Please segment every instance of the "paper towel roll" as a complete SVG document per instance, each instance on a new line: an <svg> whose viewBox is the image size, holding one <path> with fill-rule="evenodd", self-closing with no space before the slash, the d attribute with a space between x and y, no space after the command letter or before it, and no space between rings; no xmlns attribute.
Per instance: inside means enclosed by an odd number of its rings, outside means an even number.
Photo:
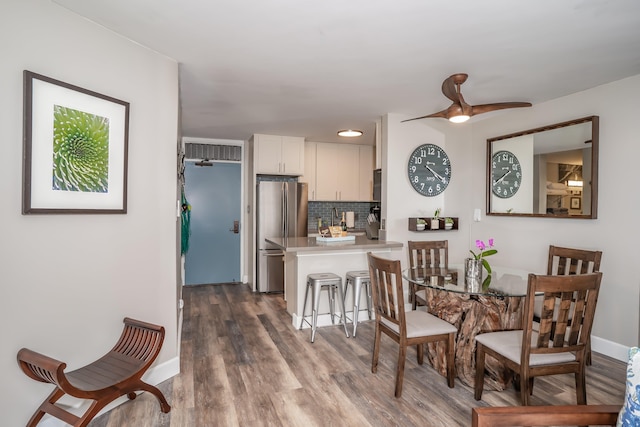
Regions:
<svg viewBox="0 0 640 427"><path fill-rule="evenodd" d="M346 223L348 228L354 228L355 226L355 221L354 212L346 212Z"/></svg>

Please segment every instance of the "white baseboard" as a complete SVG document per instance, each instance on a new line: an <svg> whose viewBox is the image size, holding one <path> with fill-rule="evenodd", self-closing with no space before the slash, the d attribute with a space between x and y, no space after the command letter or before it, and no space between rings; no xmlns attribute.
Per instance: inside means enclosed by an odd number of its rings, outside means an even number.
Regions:
<svg viewBox="0 0 640 427"><path fill-rule="evenodd" d="M591 340L592 350L612 358L626 363L628 359L628 355L629 347L592 335ZM334 325L331 321L331 317L330 314L318 314L317 326L322 327ZM300 326L300 316L296 315L292 315L292 325L298 330ZM365 309L359 311L359 322L368 320L367 310ZM310 323L311 319L307 317L309 323L304 322L302 329L307 329L311 327ZM352 312L347 312L347 323L350 324L352 317ZM338 317L340 313L336 312L335 324L341 324ZM406 310L411 310L411 305L407 305Z"/></svg>
<svg viewBox="0 0 640 427"><path fill-rule="evenodd" d="M156 386L160 383L180 373L180 357L176 357L151 368L147 371L143 377L144 381L152 385ZM87 410L90 404L90 401L72 398L68 396L64 396L57 403L65 409L79 416ZM39 424L39 427L65 427L69 425L56 418L46 414ZM129 400L126 396L122 396L106 406L96 417L101 415Z"/></svg>
<svg viewBox="0 0 640 427"><path fill-rule="evenodd" d="M628 357L629 347L598 337L591 335L591 346L593 351L624 362L627 363Z"/></svg>

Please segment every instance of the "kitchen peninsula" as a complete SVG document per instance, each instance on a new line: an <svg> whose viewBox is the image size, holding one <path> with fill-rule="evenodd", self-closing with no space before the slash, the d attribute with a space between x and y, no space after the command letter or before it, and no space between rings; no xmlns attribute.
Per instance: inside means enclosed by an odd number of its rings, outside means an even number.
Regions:
<svg viewBox="0 0 640 427"><path fill-rule="evenodd" d="M283 238L265 238L266 241L275 245L284 251L285 274L284 295L287 305L287 311L292 317L292 323L297 329L300 325L300 317L303 311L304 297L306 286L306 278L308 274L329 272L334 273L344 278L347 271L360 270L368 270L367 253L371 252L379 256L395 259L401 259L403 244L399 242L379 240L370 240L363 236L355 236L355 240L332 242L317 242L315 236L311 237ZM320 302L318 321L318 326L331 325L328 298L322 294ZM346 297L345 305L348 313L353 307L352 293L350 289ZM361 295L362 301L359 306L365 313L359 316L360 319L368 319L366 314L366 294ZM311 314L311 298L309 297L306 314Z"/></svg>

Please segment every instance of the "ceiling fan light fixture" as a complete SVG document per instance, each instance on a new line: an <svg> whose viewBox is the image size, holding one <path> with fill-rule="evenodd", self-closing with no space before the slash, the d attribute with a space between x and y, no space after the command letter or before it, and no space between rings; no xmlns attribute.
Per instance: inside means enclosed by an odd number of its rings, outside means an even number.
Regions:
<svg viewBox="0 0 640 427"><path fill-rule="evenodd" d="M442 91L446 98L454 102L447 108L448 109L427 115L401 121L404 122L426 118L445 118L454 123L462 123L468 120L472 116L493 111L511 108L528 107L533 105L528 102L502 102L478 105L469 105L464 99L461 92L460 87L467 79L468 75L464 73L452 74L442 83Z"/></svg>
<svg viewBox="0 0 640 427"><path fill-rule="evenodd" d="M453 116L449 117L449 121L453 123L462 123L467 121L468 119L469 121L470 116L466 115L455 115L457 116Z"/></svg>
<svg viewBox="0 0 640 427"><path fill-rule="evenodd" d="M337 132L337 135L343 137L358 137L363 135L363 131L359 130L356 130L349 129L345 130L341 130Z"/></svg>

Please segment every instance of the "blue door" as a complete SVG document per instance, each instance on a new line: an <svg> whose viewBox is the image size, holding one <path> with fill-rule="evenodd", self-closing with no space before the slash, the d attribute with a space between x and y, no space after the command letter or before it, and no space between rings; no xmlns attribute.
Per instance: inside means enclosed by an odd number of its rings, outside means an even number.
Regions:
<svg viewBox="0 0 640 427"><path fill-rule="evenodd" d="M240 234L239 229L241 210L241 165L237 163L215 163L211 166L197 166L192 161L185 164L185 195L191 207L189 248L185 257L185 285L237 282L241 282L240 259Z"/></svg>

